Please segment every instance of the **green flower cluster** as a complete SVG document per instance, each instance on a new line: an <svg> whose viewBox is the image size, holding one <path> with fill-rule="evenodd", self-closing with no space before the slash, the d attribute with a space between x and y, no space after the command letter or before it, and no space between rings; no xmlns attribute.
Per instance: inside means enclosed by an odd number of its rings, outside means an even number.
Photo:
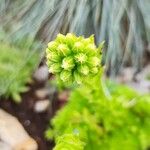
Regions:
<svg viewBox="0 0 150 150"><path fill-rule="evenodd" d="M57 143L55 148L53 149L56 150L82 150L84 149L84 145L86 145L82 142L81 142L78 136L79 135L69 134L65 134L62 136L58 137L58 138L56 142Z"/></svg>
<svg viewBox="0 0 150 150"><path fill-rule="evenodd" d="M83 80L86 76L93 75L97 74L99 70L101 57L100 50L103 47L96 48L95 44L94 43L94 37L93 35L88 38L85 38L81 36L78 37L73 34L69 33L65 36L61 34L58 34L55 40L48 43L48 47L46 50L47 64L50 72L56 75L60 78L61 81L66 82L75 82L79 84L81 84Z"/></svg>

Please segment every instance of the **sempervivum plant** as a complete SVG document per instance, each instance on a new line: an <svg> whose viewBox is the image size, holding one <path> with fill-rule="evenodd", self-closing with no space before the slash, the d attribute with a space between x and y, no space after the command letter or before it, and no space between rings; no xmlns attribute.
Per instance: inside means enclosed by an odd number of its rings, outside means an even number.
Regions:
<svg viewBox="0 0 150 150"><path fill-rule="evenodd" d="M81 36L78 37L73 34L69 33L65 36L61 34L58 34L55 40L48 43L48 48L46 49L47 63L50 72L53 74L57 75L62 82L66 83L71 82L71 83L75 82L76 83L81 84L84 78L93 75L97 74L99 70L101 58L101 49L103 44L104 43L100 44L99 48L96 47L94 41L94 37L93 35L88 38L85 38Z"/></svg>

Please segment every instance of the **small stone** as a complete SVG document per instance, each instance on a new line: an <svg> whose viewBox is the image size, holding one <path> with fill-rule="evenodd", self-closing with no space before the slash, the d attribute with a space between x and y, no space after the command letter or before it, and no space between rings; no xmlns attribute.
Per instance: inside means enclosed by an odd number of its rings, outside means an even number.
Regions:
<svg viewBox="0 0 150 150"><path fill-rule="evenodd" d="M0 142L0 150L12 150L12 148L7 144L1 141Z"/></svg>
<svg viewBox="0 0 150 150"><path fill-rule="evenodd" d="M36 70L35 74L34 72L34 77L37 81L42 82L47 80L48 79L49 71L48 73L48 68L45 64L44 66L42 66Z"/></svg>
<svg viewBox="0 0 150 150"><path fill-rule="evenodd" d="M20 123L17 118L11 115L4 111L5 110L0 109L0 137L1 141L8 144L12 149L13 150L37 150L38 148L38 146L35 140L28 135L28 134Z"/></svg>
<svg viewBox="0 0 150 150"><path fill-rule="evenodd" d="M65 90L67 91L64 91L60 93L59 93L58 97L59 101L67 101L68 98L70 93L68 92L70 91Z"/></svg>
<svg viewBox="0 0 150 150"><path fill-rule="evenodd" d="M36 102L34 108L35 112L41 113L42 112L46 111L50 105L50 100L48 99L44 99L46 100L41 100Z"/></svg>
<svg viewBox="0 0 150 150"><path fill-rule="evenodd" d="M148 80L148 78L150 75L150 65L148 65L144 68L143 69L140 73L139 72L136 76L136 78L138 81L143 80Z"/></svg>
<svg viewBox="0 0 150 150"><path fill-rule="evenodd" d="M142 94L150 93L150 81L146 80L141 80L138 82L130 82L126 84L128 85L134 89L138 92Z"/></svg>
<svg viewBox="0 0 150 150"><path fill-rule="evenodd" d="M135 71L132 67L128 67L124 68L121 72L119 76L117 76L116 81L120 83L124 83L131 82L133 79Z"/></svg>
<svg viewBox="0 0 150 150"><path fill-rule="evenodd" d="M35 95L40 99L43 99L47 97L45 96L48 96L50 92L48 89L44 88L40 89L39 89L35 91Z"/></svg>

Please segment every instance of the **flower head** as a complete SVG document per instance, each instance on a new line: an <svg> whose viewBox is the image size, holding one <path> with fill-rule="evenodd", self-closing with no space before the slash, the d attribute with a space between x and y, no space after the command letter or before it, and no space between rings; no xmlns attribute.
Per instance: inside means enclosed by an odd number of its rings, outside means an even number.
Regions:
<svg viewBox="0 0 150 150"><path fill-rule="evenodd" d="M54 41L48 43L48 46L46 50L47 64L51 73L58 75L63 82L72 81L70 82L75 82L79 84L81 84L84 78L90 75L94 75L97 74L100 66L100 61L101 56L100 52L101 48L100 49L95 46L94 41L94 37L92 36L88 37L90 38L85 38L81 36L78 37L73 34L69 33L66 36L59 33Z"/></svg>

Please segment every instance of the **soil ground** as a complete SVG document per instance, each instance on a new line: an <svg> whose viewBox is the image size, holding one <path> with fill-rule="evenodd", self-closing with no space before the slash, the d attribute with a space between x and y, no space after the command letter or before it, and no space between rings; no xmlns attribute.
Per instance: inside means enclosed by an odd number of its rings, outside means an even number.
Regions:
<svg viewBox="0 0 150 150"><path fill-rule="evenodd" d="M52 141L47 141L45 137L44 138L44 133L48 126L50 120L53 116L55 112L57 109L58 104L56 104L57 102L57 100L53 100L52 104L50 109L43 113L39 113L35 112L33 108L35 103L37 100L37 98L34 93L39 88L43 87L44 85L44 83L40 83L34 82L34 84L29 86L31 90L26 93L22 94L22 102L18 104L17 104L10 99L6 100L0 100L0 107L5 110L9 113L17 117L26 130L29 134L32 137L37 141L39 148L39 150L50 150L54 146L54 142ZM53 97L56 98L57 96Z"/></svg>

